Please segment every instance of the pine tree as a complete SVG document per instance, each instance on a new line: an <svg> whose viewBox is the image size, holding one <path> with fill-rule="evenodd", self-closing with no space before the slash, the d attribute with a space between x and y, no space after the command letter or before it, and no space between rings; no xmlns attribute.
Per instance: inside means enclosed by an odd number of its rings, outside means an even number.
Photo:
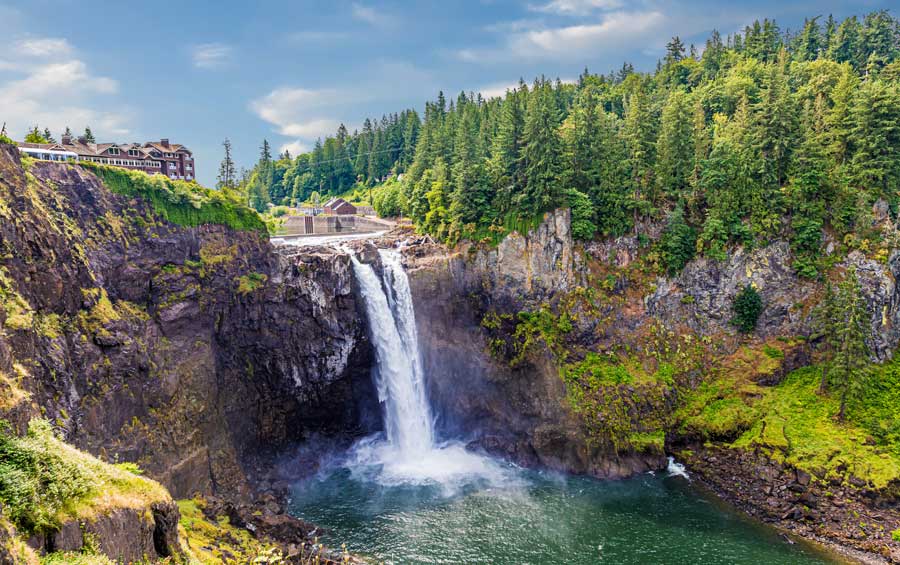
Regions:
<svg viewBox="0 0 900 565"><path fill-rule="evenodd" d="M83 136L86 143L96 143L96 140L94 136L90 127L86 127L84 132L84 136Z"/></svg>
<svg viewBox="0 0 900 565"><path fill-rule="evenodd" d="M526 214L535 215L553 208L561 203L562 189L560 182L562 145L559 136L560 119L556 106L551 85L547 81L536 82L528 98L523 135L524 144L521 155L524 167L525 183L524 192L520 195L518 204Z"/></svg>
<svg viewBox="0 0 900 565"><path fill-rule="evenodd" d="M488 171L496 193L495 208L499 214L504 214L511 208L514 195L518 194L524 189L524 179L523 162L520 157L524 143L524 134L525 122L523 101L527 98L527 89L511 92L500 107L501 116L498 125L498 130L491 147L491 156L488 165Z"/></svg>
<svg viewBox="0 0 900 565"><path fill-rule="evenodd" d="M818 17L805 20L804 27L797 39L797 44L795 48L795 56L798 61L812 61L818 58L822 45L821 31L818 24Z"/></svg>
<svg viewBox="0 0 900 565"><path fill-rule="evenodd" d="M469 104L463 109L462 118L457 127L457 134L454 146L453 182L454 188L450 196L450 206L449 210L452 220L462 225L478 223L483 215L487 213L491 199L489 181L478 151L476 114L477 110L473 104Z"/></svg>
<svg viewBox="0 0 900 565"><path fill-rule="evenodd" d="M219 172L217 176L217 187L220 189L230 190L236 188L236 175L235 164L232 157L232 149L230 140L227 137L223 142L224 156L219 168Z"/></svg>
<svg viewBox="0 0 900 565"><path fill-rule="evenodd" d="M813 107L806 109L803 127L803 140L795 156L792 168L789 196L793 234L791 240L794 257L793 266L802 277L813 278L818 274L817 263L825 219L826 208L828 201L828 167L825 149L825 101L823 95L819 95Z"/></svg>
<svg viewBox="0 0 900 565"><path fill-rule="evenodd" d="M656 145L656 182L662 192L677 197L688 185L693 169L693 160L694 146L692 138L692 128L691 109L688 96L682 89L676 89L669 96L663 108L659 135Z"/></svg>
<svg viewBox="0 0 900 565"><path fill-rule="evenodd" d="M864 383L868 358L868 350L865 339L869 329L869 314L856 271L852 267L838 288L837 299L840 316L836 338L838 347L835 351L829 378L834 387L840 391L840 407L838 418L844 421L848 401L855 397Z"/></svg>
<svg viewBox="0 0 900 565"><path fill-rule="evenodd" d="M56 143L56 141L51 132L49 128L44 128L42 137L46 140L47 143Z"/></svg>
<svg viewBox="0 0 900 565"><path fill-rule="evenodd" d="M843 20L839 26L836 33L829 47L828 57L837 62L841 63L848 62L858 73L863 65L861 42L862 29L855 15Z"/></svg>
<svg viewBox="0 0 900 565"><path fill-rule="evenodd" d="M651 118L647 100L642 85L638 85L628 99L623 130L623 135L628 154L627 160L630 173L630 180L631 196L628 205L633 214L635 234L638 230L639 218L649 213L652 208L652 194L648 194L653 181L653 156L654 142Z"/></svg>
<svg viewBox="0 0 900 565"><path fill-rule="evenodd" d="M851 112L852 127L849 140L853 152L850 167L852 180L857 187L867 192L871 201L879 197L883 197L889 200L897 196L891 194L891 188L900 185L900 107L900 91L896 84L888 85L879 80L865 82L858 90Z"/></svg>
<svg viewBox="0 0 900 565"><path fill-rule="evenodd" d="M819 393L824 394L828 389L828 370L839 347L839 330L841 323L841 313L836 292L830 280L826 280L826 286L823 298L813 311L812 316L813 333L809 338L814 339L821 339L825 347L823 361L821 365L821 374L819 388Z"/></svg>

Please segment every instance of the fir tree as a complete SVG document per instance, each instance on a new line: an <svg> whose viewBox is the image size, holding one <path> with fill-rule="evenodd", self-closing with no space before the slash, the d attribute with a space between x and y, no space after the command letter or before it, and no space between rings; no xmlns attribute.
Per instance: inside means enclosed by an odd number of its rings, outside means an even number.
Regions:
<svg viewBox="0 0 900 565"><path fill-rule="evenodd" d="M232 157L231 141L227 138L223 142L224 156L219 168L219 172L217 176L217 188L228 190L236 188L236 177L235 164Z"/></svg>
<svg viewBox="0 0 900 565"><path fill-rule="evenodd" d="M560 156L562 148L558 130L560 122L551 87L545 80L537 83L528 98L523 135L524 145L521 152L521 157L524 165L525 187L518 203L523 211L532 215L548 210L560 203L562 192L560 184L560 176L562 169Z"/></svg>
<svg viewBox="0 0 900 565"><path fill-rule="evenodd" d="M851 268L838 288L837 297L840 321L836 329L836 337L837 347L835 351L829 378L831 385L838 389L840 396L840 407L838 417L841 421L845 418L848 401L857 396L865 381L868 358L868 350L865 339L869 329L869 316L866 304L855 269Z"/></svg>
<svg viewBox="0 0 900 565"><path fill-rule="evenodd" d="M84 141L87 143L96 143L96 140L94 136L90 127L89 126L85 128L85 129L83 137L84 137Z"/></svg>

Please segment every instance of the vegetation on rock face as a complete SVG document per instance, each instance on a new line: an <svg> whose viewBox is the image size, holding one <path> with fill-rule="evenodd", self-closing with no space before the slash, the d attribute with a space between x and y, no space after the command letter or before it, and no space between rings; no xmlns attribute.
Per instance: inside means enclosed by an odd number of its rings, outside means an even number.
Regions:
<svg viewBox="0 0 900 565"><path fill-rule="evenodd" d="M0 499L6 515L22 532L34 532L58 527L65 519L87 518L114 508L147 508L154 502L168 500L168 493L159 484L102 462L66 444L55 436L50 424L44 420L32 420L26 436L18 437L7 427L0 428Z"/></svg>
<svg viewBox="0 0 900 565"><path fill-rule="evenodd" d="M159 215L171 223L189 227L210 224L225 225L233 229L266 232L266 226L257 213L245 206L229 192L206 189L194 183L171 180L162 175L150 175L137 171L87 162L82 162L78 165L87 168L99 176L111 191L126 196L138 196L148 201Z"/></svg>
<svg viewBox="0 0 900 565"><path fill-rule="evenodd" d="M737 329L743 333L752 333L755 329L760 315L763 309L763 304L762 299L759 293L753 286L748 284L737 294L734 300L733 307L734 317L731 321Z"/></svg>

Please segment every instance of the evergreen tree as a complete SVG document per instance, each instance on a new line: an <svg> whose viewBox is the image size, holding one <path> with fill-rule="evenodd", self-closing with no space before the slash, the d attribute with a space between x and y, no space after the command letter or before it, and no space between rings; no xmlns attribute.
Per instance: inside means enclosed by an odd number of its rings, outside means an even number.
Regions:
<svg viewBox="0 0 900 565"><path fill-rule="evenodd" d="M86 143L96 143L96 140L94 136L90 127L89 126L85 128L84 134L83 136Z"/></svg>
<svg viewBox="0 0 900 565"><path fill-rule="evenodd" d="M850 167L852 180L858 188L868 193L871 202L880 196L889 200L896 199L896 187L900 185L900 121L900 91L896 84L890 85L876 80L864 82L858 90L851 112L852 127L849 138L852 154Z"/></svg>
<svg viewBox="0 0 900 565"><path fill-rule="evenodd" d="M686 223L683 207L680 203L670 215L662 237L663 251L663 260L670 275L675 275L680 272L689 261L694 257L697 235L695 230Z"/></svg>
<svg viewBox="0 0 900 565"><path fill-rule="evenodd" d="M455 152L453 169L453 182L454 188L450 198L450 216L460 224L476 224L485 215L492 219L488 209L491 201L490 185L484 165L479 155L477 137L476 108L473 104L469 104L463 109L462 118L457 127L457 134L454 146Z"/></svg>
<svg viewBox="0 0 900 565"><path fill-rule="evenodd" d="M45 138L37 125L36 125L30 130L29 130L25 137L25 143L31 143L44 144L49 143L49 140Z"/></svg>
<svg viewBox="0 0 900 565"><path fill-rule="evenodd" d="M523 101L527 98L527 90L518 90L509 94L500 109L501 115L498 126L498 130L491 147L491 154L488 170L491 180L496 190L495 208L499 214L505 214L512 205L514 195L519 193L524 186L524 175L523 162L520 158L524 141L525 118Z"/></svg>
<svg viewBox="0 0 900 565"><path fill-rule="evenodd" d="M42 136L46 141L48 143L56 143L56 141L51 132L49 128L44 128Z"/></svg>
<svg viewBox="0 0 900 565"><path fill-rule="evenodd" d="M528 214L534 215L550 209L561 202L562 190L560 184L560 176L562 169L560 156L562 147L559 132L560 118L556 107L551 85L545 81L536 82L528 98L523 135L524 146L522 147L521 156L524 166L525 186L518 203L521 209Z"/></svg>
<svg viewBox="0 0 900 565"><path fill-rule="evenodd" d="M653 195L649 194L653 179L653 158L654 140L649 106L642 85L638 85L628 99L623 130L623 135L628 154L627 158L630 177L629 181L631 193L628 205L633 214L634 222L634 228L637 232L639 218L651 212Z"/></svg>
<svg viewBox="0 0 900 565"><path fill-rule="evenodd" d="M865 339L869 331L869 316L867 307L855 269L851 268L838 288L837 297L840 321L836 329L837 348L834 354L829 378L831 385L838 389L840 396L840 407L838 417L841 421L845 418L847 403L858 394L865 380L868 361L868 350Z"/></svg>
<svg viewBox="0 0 900 565"><path fill-rule="evenodd" d="M791 240L794 257L793 266L801 276L812 278L818 274L817 263L828 201L828 166L825 150L825 97L821 95L817 98L813 108L808 108L805 112L803 140L796 154L793 162L789 196L793 234Z"/></svg>
<svg viewBox="0 0 900 565"><path fill-rule="evenodd" d="M818 17L805 20L804 27L797 39L797 44L795 48L795 56L798 61L811 61L817 59L822 48L822 44L821 31L818 24Z"/></svg>
<svg viewBox="0 0 900 565"><path fill-rule="evenodd" d="M676 197L688 186L693 169L694 146L692 138L692 123L691 108L687 94L682 89L676 89L669 96L663 108L659 135L656 145L656 183L663 192Z"/></svg>
<svg viewBox="0 0 900 565"><path fill-rule="evenodd" d="M223 142L224 156L219 168L219 172L217 176L217 187L220 189L230 190L236 188L236 171L235 164L232 157L231 141L227 138Z"/></svg>

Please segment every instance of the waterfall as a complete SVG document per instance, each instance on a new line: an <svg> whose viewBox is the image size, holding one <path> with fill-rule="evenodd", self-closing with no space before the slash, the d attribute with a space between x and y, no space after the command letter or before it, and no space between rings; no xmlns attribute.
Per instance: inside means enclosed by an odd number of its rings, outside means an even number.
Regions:
<svg viewBox="0 0 900 565"><path fill-rule="evenodd" d="M392 250L379 250L384 268L383 287L372 266L361 263L356 257L352 257L353 267L365 303L377 359L377 388L380 402L384 405L384 422L388 442L404 457L424 454L433 448L434 440L431 413L426 399L413 305L408 279L402 266L399 252Z"/></svg>
<svg viewBox="0 0 900 565"><path fill-rule="evenodd" d="M494 485L515 483L508 470L489 458L470 452L458 441L436 442L431 410L427 398L412 296L407 275L402 265L402 257L397 250L379 250L383 273L380 279L372 266L362 263L351 253L352 264L365 306L376 358L376 387L383 410L385 433L361 440L352 449L346 464L357 477L388 485L407 484L439 484L448 495L461 486L475 482Z"/></svg>

